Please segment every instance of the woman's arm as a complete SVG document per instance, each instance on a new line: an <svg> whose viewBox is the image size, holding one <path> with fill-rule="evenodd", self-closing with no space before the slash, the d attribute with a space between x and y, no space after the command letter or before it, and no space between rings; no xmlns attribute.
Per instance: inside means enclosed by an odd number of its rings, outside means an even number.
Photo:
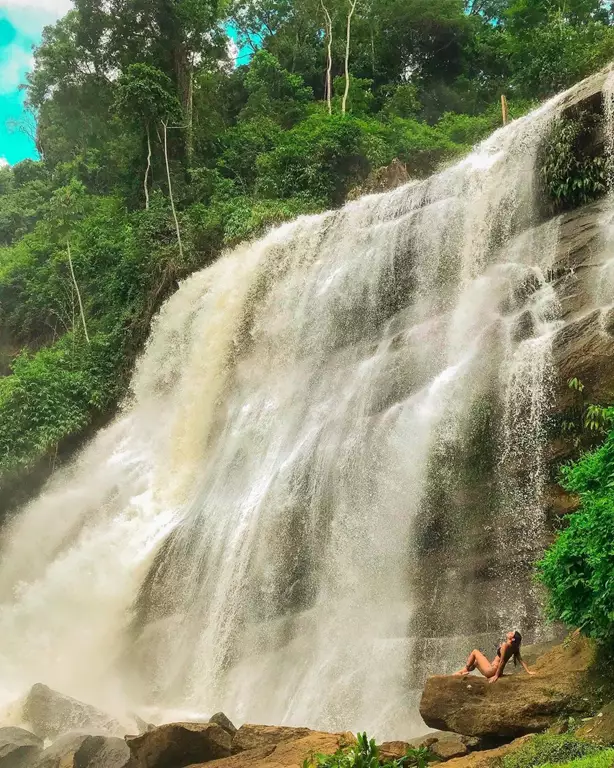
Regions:
<svg viewBox="0 0 614 768"><path fill-rule="evenodd" d="M503 673L505 666L507 662L506 655L509 645L508 643L503 643L500 647L500 660L495 673L493 677L488 680L489 683L495 683Z"/></svg>
<svg viewBox="0 0 614 768"><path fill-rule="evenodd" d="M521 658L520 659L520 663L521 665L527 673L528 674L532 676L536 674L535 672L530 670L525 661Z"/></svg>

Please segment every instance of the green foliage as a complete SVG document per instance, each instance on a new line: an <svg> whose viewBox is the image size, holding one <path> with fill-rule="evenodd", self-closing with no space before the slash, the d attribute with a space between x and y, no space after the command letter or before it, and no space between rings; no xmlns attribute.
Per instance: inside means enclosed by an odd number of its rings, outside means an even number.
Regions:
<svg viewBox="0 0 614 768"><path fill-rule="evenodd" d="M361 150L361 127L356 121L337 114L331 116L322 113L312 115L295 128L282 135L277 146L272 150L259 156L257 160L258 180L255 188L259 197L284 199L299 196L317 201L323 206L341 204L351 183L365 176L369 168L368 162Z"/></svg>
<svg viewBox="0 0 614 768"><path fill-rule="evenodd" d="M584 385L582 381L573 376L567 383L569 389L575 393L575 403L567 409L561 422L561 430L562 434L573 439L576 449L583 447L590 447L590 441L604 437L614 422L614 413L613 409L586 402L584 395ZM586 438L590 439L588 444Z"/></svg>
<svg viewBox="0 0 614 768"><path fill-rule="evenodd" d="M557 210L572 208L592 201L604 194L607 188L608 161L601 155L593 155L590 150L590 139L595 117L581 112L576 118L563 118L554 125L542 147L541 178L545 193Z"/></svg>
<svg viewBox="0 0 614 768"><path fill-rule="evenodd" d="M3 456L2 469L6 473L25 467L54 448L64 437L84 429L95 415L113 403L122 389L116 375L121 349L112 337L101 334L93 337L90 344L85 344L76 331L70 331L53 347L43 349L35 354L24 351L13 363L11 376L0 378L0 411L3 415L0 425L0 450Z"/></svg>
<svg viewBox="0 0 614 768"><path fill-rule="evenodd" d="M570 734L557 735L547 734L541 734L533 737L517 749L502 759L502 768L537 768L546 764L557 764L566 763L572 760L596 755L603 751L602 748L586 741L582 741Z"/></svg>
<svg viewBox="0 0 614 768"><path fill-rule="evenodd" d="M581 509L567 518L567 526L558 536L537 566L539 578L548 590L549 598L548 609L551 617L573 627L579 627L587 635L614 649L614 550L612 544L614 540L614 430L611 429L603 445L587 453L577 462L563 469L563 485L565 489L580 496ZM605 409L604 419L611 425L614 418L614 409Z"/></svg>
<svg viewBox="0 0 614 768"><path fill-rule="evenodd" d="M142 63L130 64L120 76L116 84L115 107L122 117L127 121L136 120L146 125L150 125L160 121L177 122L181 121L181 109L178 99L172 92L172 80L160 70Z"/></svg>
<svg viewBox="0 0 614 768"><path fill-rule="evenodd" d="M614 763L614 749L604 750L596 754L590 755L563 763L547 763L540 768L550 768L555 765L559 768L610 768Z"/></svg>
<svg viewBox="0 0 614 768"><path fill-rule="evenodd" d="M342 748L332 755L317 754L311 760L307 759L303 764L303 768L381 768L380 755L374 739L369 739L366 733L358 733L356 745L346 748ZM426 768L433 757L427 748L415 748L411 747L401 759L392 761L386 761L382 764L390 768L402 768L406 766L410 768Z"/></svg>
<svg viewBox="0 0 614 768"><path fill-rule="evenodd" d="M246 104L241 114L242 119L269 118L287 129L306 116L308 103L313 99L312 88L305 86L301 76L293 74L282 68L276 57L264 50L259 50L253 58L245 79L245 85L248 95Z"/></svg>

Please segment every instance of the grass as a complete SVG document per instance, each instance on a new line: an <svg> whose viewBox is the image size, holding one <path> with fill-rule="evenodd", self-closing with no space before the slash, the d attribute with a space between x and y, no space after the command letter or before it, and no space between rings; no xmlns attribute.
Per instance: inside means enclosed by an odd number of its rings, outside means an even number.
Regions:
<svg viewBox="0 0 614 768"><path fill-rule="evenodd" d="M546 765L574 764L574 768L576 768L574 761L582 759L593 759L604 753L602 748L589 742L581 740L570 734L557 735L551 734L536 735L517 750L502 759L502 768L540 768ZM608 768L612 768L614 761L603 764ZM594 763L587 762L585 768L590 768Z"/></svg>
<svg viewBox="0 0 614 768"><path fill-rule="evenodd" d="M554 765L557 768L613 768L614 764L614 749L609 749L595 754L588 755L582 758L578 758L565 763L547 763L540 768L553 768Z"/></svg>

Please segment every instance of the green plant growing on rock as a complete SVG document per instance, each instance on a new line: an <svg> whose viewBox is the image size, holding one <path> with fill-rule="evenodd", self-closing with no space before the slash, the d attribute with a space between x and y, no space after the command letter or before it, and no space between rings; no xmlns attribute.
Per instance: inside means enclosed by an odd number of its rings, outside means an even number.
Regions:
<svg viewBox="0 0 614 768"><path fill-rule="evenodd" d="M575 401L571 407L567 409L560 424L561 431L563 435L572 437L576 449L582 447L587 448L594 444L595 439L603 439L614 422L614 409L587 402L584 393L585 387L582 381L575 376L567 381L567 387L575 393Z"/></svg>
<svg viewBox="0 0 614 768"><path fill-rule="evenodd" d="M597 129L598 117L592 113L580 112L577 116L563 118L554 124L542 147L540 168L541 182L546 197L557 211L571 209L589 203L602 196L607 191L608 162L605 158L592 152L593 137Z"/></svg>

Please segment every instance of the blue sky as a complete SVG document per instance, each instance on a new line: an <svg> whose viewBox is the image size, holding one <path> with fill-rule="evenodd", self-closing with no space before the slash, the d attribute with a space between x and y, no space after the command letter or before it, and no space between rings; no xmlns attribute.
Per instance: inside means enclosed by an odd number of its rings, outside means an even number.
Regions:
<svg viewBox="0 0 614 768"><path fill-rule="evenodd" d="M65 14L71 6L70 0L0 0L0 165L13 164L28 157L35 158L36 152L32 139L18 127L32 127L32 118L23 110L24 94L18 87L25 82L26 73L32 67L32 47L40 41L43 28L46 24L52 23ZM250 55L243 48L236 59L239 64L247 63ZM228 35L236 37L231 29Z"/></svg>
<svg viewBox="0 0 614 768"><path fill-rule="evenodd" d="M19 86L25 82L25 76L32 63L32 46L40 41L42 30L45 25L53 22L67 11L70 6L69 0L0 0L0 164L8 163L12 164L27 157L36 157L36 151L32 141L19 127L31 124L23 108L24 93L19 90Z"/></svg>

